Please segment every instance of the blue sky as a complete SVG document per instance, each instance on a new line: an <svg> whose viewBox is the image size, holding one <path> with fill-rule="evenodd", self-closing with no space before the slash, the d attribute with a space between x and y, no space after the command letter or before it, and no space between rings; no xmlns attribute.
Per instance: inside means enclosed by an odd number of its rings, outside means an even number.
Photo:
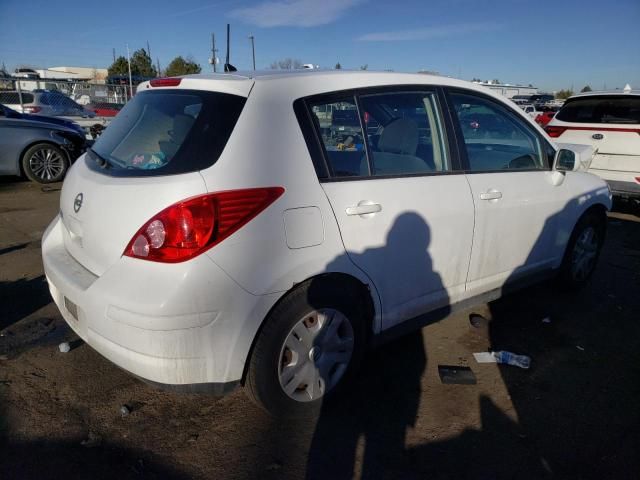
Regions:
<svg viewBox="0 0 640 480"><path fill-rule="evenodd" d="M640 0L554 0L431 0L416 1L332 0L212 1L182 0L144 2L109 0L98 2L52 2L48 0L0 0L0 61L12 69L19 65L108 67L112 60L112 47L120 55L126 53L125 43L133 50L150 44L152 57L165 66L175 55L192 56L207 72L211 46L211 31L215 32L221 58L224 54L225 23L232 24L232 62L240 69L251 68L250 34L255 35L257 68L266 68L274 60L290 57L331 69L339 61L344 68L358 68L366 63L372 70L416 71L426 69L461 78L499 79L503 82L529 84L548 90L573 87L578 90L588 83L594 89L622 87L627 83L640 89Z"/></svg>

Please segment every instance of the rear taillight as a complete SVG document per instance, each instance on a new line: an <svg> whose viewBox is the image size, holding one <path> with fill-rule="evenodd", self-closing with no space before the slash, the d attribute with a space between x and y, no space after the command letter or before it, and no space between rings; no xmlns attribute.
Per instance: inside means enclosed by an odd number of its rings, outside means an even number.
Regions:
<svg viewBox="0 0 640 480"><path fill-rule="evenodd" d="M555 138L560 137L567 129L567 127L555 126L549 126L549 125L545 127L545 130L550 137Z"/></svg>
<svg viewBox="0 0 640 480"><path fill-rule="evenodd" d="M24 106L23 108L23 112L26 113L37 113L41 111L42 109L41 107L35 106Z"/></svg>
<svg viewBox="0 0 640 480"><path fill-rule="evenodd" d="M150 85L153 87L159 87L176 86L180 85L181 81L181 78L169 77L167 78L159 78L150 80Z"/></svg>
<svg viewBox="0 0 640 480"><path fill-rule="evenodd" d="M160 212L141 227L131 240L124 252L125 256L160 262L173 263L184 261L192 258L209 249L234 233L265 209L284 193L283 187L269 187L228 191L209 194L191 198L177 203Z"/></svg>

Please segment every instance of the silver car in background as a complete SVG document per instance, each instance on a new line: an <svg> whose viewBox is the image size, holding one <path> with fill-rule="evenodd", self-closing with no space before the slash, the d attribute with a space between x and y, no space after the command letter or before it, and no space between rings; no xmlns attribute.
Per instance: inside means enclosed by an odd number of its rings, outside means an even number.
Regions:
<svg viewBox="0 0 640 480"><path fill-rule="evenodd" d="M52 118L50 123L43 117L36 120L26 115L17 118L10 113L9 109L0 108L0 175L10 175L25 176L36 183L51 183L61 181L72 162L83 153L86 147L86 139L78 128L73 128L72 121L68 125L59 123L60 119Z"/></svg>
<svg viewBox="0 0 640 480"><path fill-rule="evenodd" d="M86 118L91 118L95 117L95 113L88 110L83 107L66 95L57 91L43 91L8 91L0 92L0 103L19 112L30 114L53 116L76 116Z"/></svg>

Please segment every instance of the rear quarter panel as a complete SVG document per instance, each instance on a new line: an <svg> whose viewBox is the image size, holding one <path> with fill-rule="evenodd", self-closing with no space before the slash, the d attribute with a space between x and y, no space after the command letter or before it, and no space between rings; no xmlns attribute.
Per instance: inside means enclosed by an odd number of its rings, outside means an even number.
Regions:
<svg viewBox="0 0 640 480"><path fill-rule="evenodd" d="M559 267L563 257L566 246L575 226L580 218L588 209L597 205L603 206L607 211L611 209L612 203L611 193L606 183L599 177L593 174L582 171L568 172L564 181L570 195L564 207L556 214L559 218L558 227L553 246L557 264L553 267Z"/></svg>
<svg viewBox="0 0 640 480"><path fill-rule="evenodd" d="M255 86L220 159L211 167L201 172L210 192L244 188L278 186L284 187L285 193L273 204L233 235L207 252L210 258L232 277L240 286L252 294L259 295L288 291L295 285L321 273L338 272L350 274L367 285L372 283L347 257L332 209L321 187L294 111L291 91L284 95L276 82L265 82ZM320 215L309 215L309 231L322 231L321 235L313 235L321 240L311 242L302 248L291 248L291 239L287 242L285 219L288 211L313 206L309 211L319 210ZM373 301L377 304L377 295L373 292Z"/></svg>

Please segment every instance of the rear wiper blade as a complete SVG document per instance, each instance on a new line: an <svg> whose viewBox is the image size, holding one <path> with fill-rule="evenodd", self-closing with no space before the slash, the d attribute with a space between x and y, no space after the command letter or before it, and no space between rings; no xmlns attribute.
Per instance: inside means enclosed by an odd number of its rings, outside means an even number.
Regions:
<svg viewBox="0 0 640 480"><path fill-rule="evenodd" d="M111 159L104 158L96 152L93 148L89 147L88 151L90 152L93 157L93 160L102 168L109 168L113 166L125 167L127 166Z"/></svg>
<svg viewBox="0 0 640 480"><path fill-rule="evenodd" d="M97 163L99 167L103 168L107 168L111 165L110 164L106 159L102 157L97 153L90 146L87 150L87 151L95 162Z"/></svg>

